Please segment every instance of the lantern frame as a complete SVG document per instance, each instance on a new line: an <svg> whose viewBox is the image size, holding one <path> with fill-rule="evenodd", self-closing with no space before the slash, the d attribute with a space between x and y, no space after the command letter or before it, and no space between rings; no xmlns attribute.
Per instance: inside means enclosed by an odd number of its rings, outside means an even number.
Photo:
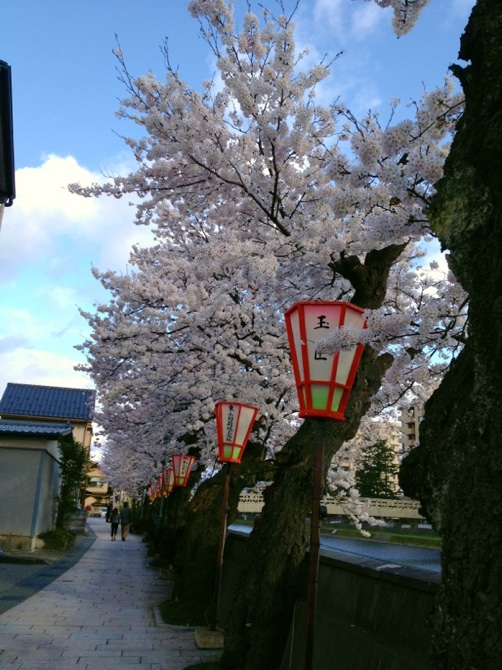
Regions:
<svg viewBox="0 0 502 670"><path fill-rule="evenodd" d="M179 454L172 455L173 484L174 487L186 487L191 472L191 468L196 459L194 456Z"/></svg>
<svg viewBox="0 0 502 670"><path fill-rule="evenodd" d="M319 417L342 421L346 418L344 414L364 347L362 343L349 350L338 351L333 354L317 354L316 349L317 343L329 335L330 331L346 326L362 330L367 327L363 309L346 301L300 301L291 306L284 314L300 409L299 414L300 418Z"/></svg>
<svg viewBox="0 0 502 670"><path fill-rule="evenodd" d="M218 454L218 461L226 463L241 463L242 458L259 409L259 408L248 404L234 401L218 401L215 406L216 423L217 427Z"/></svg>

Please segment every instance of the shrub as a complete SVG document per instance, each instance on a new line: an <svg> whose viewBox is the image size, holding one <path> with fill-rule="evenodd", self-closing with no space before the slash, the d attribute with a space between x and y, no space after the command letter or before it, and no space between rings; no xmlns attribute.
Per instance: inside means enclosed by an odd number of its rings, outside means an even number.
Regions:
<svg viewBox="0 0 502 670"><path fill-rule="evenodd" d="M44 543L44 547L50 550L52 550L64 552L72 548L75 542L76 534L70 531L59 528L58 529L40 534L39 537Z"/></svg>

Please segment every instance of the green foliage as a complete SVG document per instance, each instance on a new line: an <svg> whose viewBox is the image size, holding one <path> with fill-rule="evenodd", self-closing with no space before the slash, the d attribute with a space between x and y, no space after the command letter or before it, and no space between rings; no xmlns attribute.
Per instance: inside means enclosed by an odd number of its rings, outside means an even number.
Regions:
<svg viewBox="0 0 502 670"><path fill-rule="evenodd" d="M179 601L171 600L167 600L160 604L160 610L163 621L167 624L193 627L194 626L208 626L208 618L206 608L197 603L183 603Z"/></svg>
<svg viewBox="0 0 502 670"><path fill-rule="evenodd" d="M356 487L359 491L362 497L384 498L395 498L397 493L397 483L398 466L394 463L395 453L387 444L386 440L381 440L366 450L363 458L360 462L360 467L356 472Z"/></svg>
<svg viewBox="0 0 502 670"><path fill-rule="evenodd" d="M51 550L64 552L74 546L76 535L72 532L58 527L56 530L43 533L38 537L44 541L44 547Z"/></svg>
<svg viewBox="0 0 502 670"><path fill-rule="evenodd" d="M85 483L86 475L90 468L91 464L88 452L82 444L74 440L73 435L59 439L59 448L61 456L61 489L59 499L57 522L57 528L64 528L69 516L77 507L77 502L80 490Z"/></svg>

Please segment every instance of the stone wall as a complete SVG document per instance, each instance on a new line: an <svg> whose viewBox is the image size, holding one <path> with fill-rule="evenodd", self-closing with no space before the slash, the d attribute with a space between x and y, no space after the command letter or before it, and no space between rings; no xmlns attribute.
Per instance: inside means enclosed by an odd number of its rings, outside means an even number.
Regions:
<svg viewBox="0 0 502 670"><path fill-rule="evenodd" d="M387 566L375 560L347 556L334 551L321 550L315 630L314 668L335 668L341 670L430 670L429 656L431 631L428 621L441 577L435 573L412 569ZM226 543L222 587L220 620L223 624L236 588L241 570L245 565L247 536L231 532ZM303 670L305 666L304 656L305 626L305 602L297 602L280 670Z"/></svg>
<svg viewBox="0 0 502 670"><path fill-rule="evenodd" d="M86 523L87 519L87 513L85 509L81 509L73 512L70 516L66 524L66 529L76 533L76 534L81 535L85 534Z"/></svg>

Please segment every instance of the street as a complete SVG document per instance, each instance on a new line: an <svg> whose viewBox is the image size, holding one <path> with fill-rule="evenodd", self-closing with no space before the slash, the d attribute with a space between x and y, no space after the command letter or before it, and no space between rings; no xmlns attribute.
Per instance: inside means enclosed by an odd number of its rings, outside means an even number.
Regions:
<svg viewBox="0 0 502 670"><path fill-rule="evenodd" d="M321 550L334 550L343 554L370 558L390 564L415 568L441 574L441 552L437 549L391 544L363 539L341 538L335 536L321 535Z"/></svg>

